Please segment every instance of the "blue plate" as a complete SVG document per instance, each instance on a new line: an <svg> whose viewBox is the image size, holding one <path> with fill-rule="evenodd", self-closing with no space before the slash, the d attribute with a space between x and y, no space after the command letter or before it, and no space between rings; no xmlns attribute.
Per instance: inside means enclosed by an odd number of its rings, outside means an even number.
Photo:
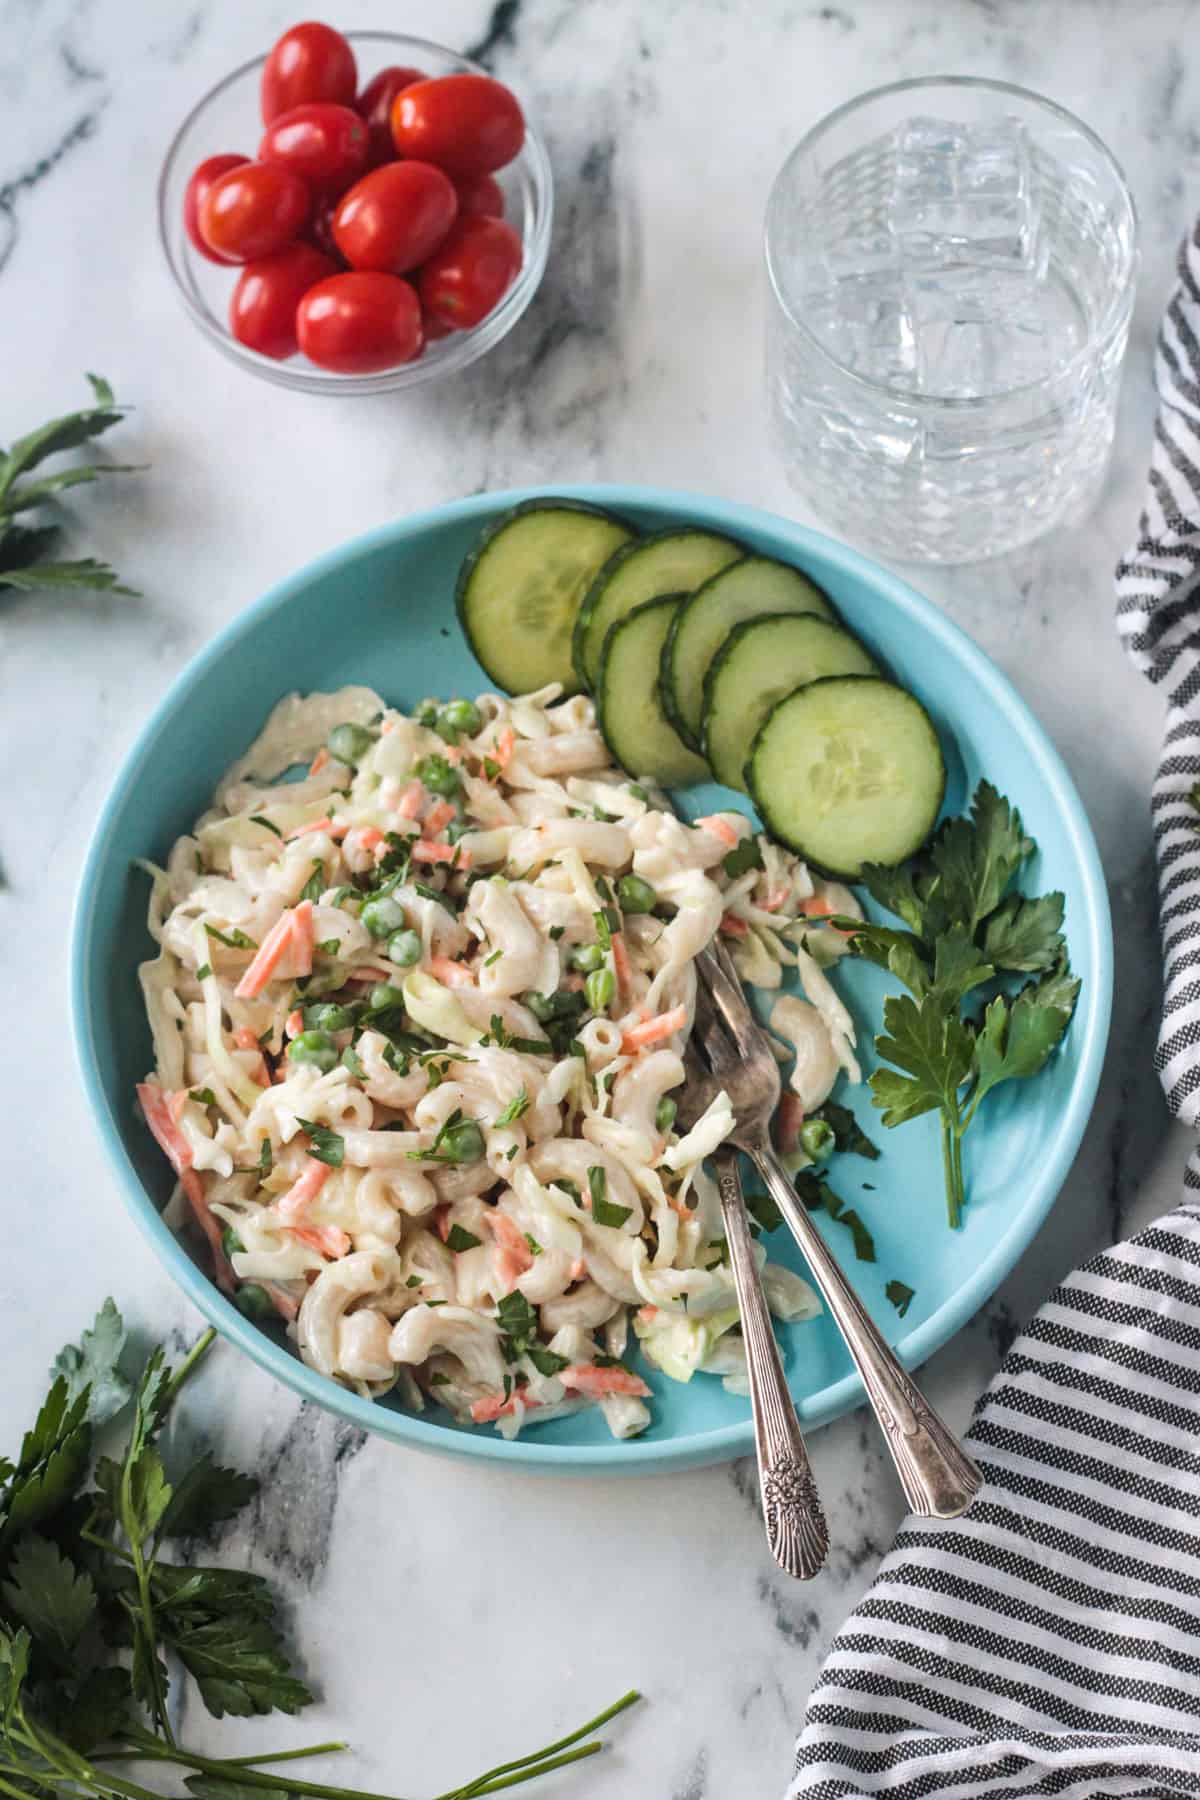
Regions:
<svg viewBox="0 0 1200 1800"><path fill-rule="evenodd" d="M302 1366L282 1339L249 1323L222 1296L159 1216L171 1185L164 1159L135 1115L131 1094L153 1060L135 969L148 952L145 878L130 868L135 855L160 859L206 806L220 773L257 733L270 707L284 692L366 683L403 708L429 693L473 695L489 686L455 623L452 595L460 562L486 524L539 489L470 497L376 531L318 560L268 594L223 630L180 676L137 740L102 812L83 873L73 936L73 1008L78 1056L99 1129L133 1217L181 1288L219 1330L288 1386L367 1430L405 1444L534 1469L644 1473L729 1459L753 1448L747 1401L727 1395L714 1377L679 1385L651 1370L653 1425L640 1439L614 1443L597 1410L528 1430L511 1445L487 1428L461 1429L436 1410L420 1416L359 1398ZM602 504L647 529L689 522L735 536L757 552L798 564L830 594L850 627L931 710L950 769L946 810L959 812L984 774L1017 804L1040 850L1026 877L1032 889L1062 889L1072 963L1083 982L1078 1008L1062 1050L1036 1081L1008 1083L987 1100L965 1144L969 1203L962 1231L946 1229L937 1127L929 1117L884 1133L863 1089L839 1094L884 1149L879 1162L839 1158L835 1185L875 1234L877 1262L855 1264L846 1229L822 1223L873 1314L908 1365L917 1365L950 1338L993 1292L1034 1236L1058 1193L1081 1139L1097 1089L1110 1016L1112 945L1106 889L1094 840L1078 795L1058 755L1008 682L966 636L904 582L829 538L749 507L679 492L634 487L585 486L544 490ZM834 1326L824 1318L783 1329L791 1385L806 1424L824 1422L859 1404L863 1391ZM888 978L866 964L843 962L837 980L856 1018L868 1068ZM903 1322L883 1293L893 1276L917 1290ZM693 812L746 801L715 787L687 796ZM802 1267L785 1232L770 1253Z"/></svg>

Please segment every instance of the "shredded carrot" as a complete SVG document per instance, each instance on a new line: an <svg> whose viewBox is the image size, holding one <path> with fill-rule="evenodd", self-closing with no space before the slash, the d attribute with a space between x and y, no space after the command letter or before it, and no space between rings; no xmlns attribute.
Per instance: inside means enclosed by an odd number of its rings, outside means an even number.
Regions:
<svg viewBox="0 0 1200 1800"><path fill-rule="evenodd" d="M571 1281L576 1282L581 1281L586 1276L586 1263L583 1258L577 1258L572 1264L569 1272Z"/></svg>
<svg viewBox="0 0 1200 1800"><path fill-rule="evenodd" d="M411 820L417 819L427 796L423 783L414 778L405 787L400 795L395 809L400 817Z"/></svg>
<svg viewBox="0 0 1200 1800"><path fill-rule="evenodd" d="M309 767L309 773L310 777L318 774L331 760L330 753L324 745L317 753Z"/></svg>
<svg viewBox="0 0 1200 1800"><path fill-rule="evenodd" d="M748 934L749 928L748 924L745 920L730 912L726 912L722 917L720 923L720 930L722 934L736 938L743 938Z"/></svg>
<svg viewBox="0 0 1200 1800"><path fill-rule="evenodd" d="M450 1210L450 1202L443 1202L436 1207L433 1216L434 1227L443 1242L447 1241L451 1227Z"/></svg>
<svg viewBox="0 0 1200 1800"><path fill-rule="evenodd" d="M294 972L297 976L306 976L312 973L313 954L315 949L315 930L312 901L303 900L293 910L291 916L291 936L296 955L296 968Z"/></svg>
<svg viewBox="0 0 1200 1800"><path fill-rule="evenodd" d="M432 837L445 828L455 818L455 808L443 799L432 807L423 822L423 831Z"/></svg>
<svg viewBox="0 0 1200 1800"><path fill-rule="evenodd" d="M429 968L433 975L447 987L462 988L474 986L474 981L470 971L461 964L446 956L440 954L429 957Z"/></svg>
<svg viewBox="0 0 1200 1800"><path fill-rule="evenodd" d="M516 734L512 727L508 726L500 734L496 742L494 760L498 762L502 770L506 770L510 764L516 743Z"/></svg>
<svg viewBox="0 0 1200 1800"><path fill-rule="evenodd" d="M297 1037L304 1029L303 1013L300 1008L295 1008L287 1017L285 1024L285 1034L290 1039Z"/></svg>
<svg viewBox="0 0 1200 1800"><path fill-rule="evenodd" d="M367 826L360 829L358 833L359 842L362 848L369 851L375 850L385 843L385 835L380 829L374 826Z"/></svg>
<svg viewBox="0 0 1200 1800"><path fill-rule="evenodd" d="M632 973L631 965L623 933L617 932L612 934L611 943L614 970L619 994L626 994L629 990Z"/></svg>
<svg viewBox="0 0 1200 1800"><path fill-rule="evenodd" d="M761 903L763 910L773 913L779 911L787 899L787 889L777 889L770 891Z"/></svg>
<svg viewBox="0 0 1200 1800"><path fill-rule="evenodd" d="M285 911L267 933L258 950L243 974L235 990L235 996L241 999L252 999L262 992L293 939L293 913ZM308 908L311 917L311 902Z"/></svg>
<svg viewBox="0 0 1200 1800"><path fill-rule="evenodd" d="M599 1367L587 1364L575 1365L560 1372L558 1378L566 1389L595 1398L616 1394L648 1397L651 1391L645 1382L634 1373L621 1367Z"/></svg>
<svg viewBox="0 0 1200 1800"><path fill-rule="evenodd" d="M328 1225L316 1228L289 1226L283 1228L295 1239L331 1259L339 1259L347 1254L352 1246L352 1240L341 1228Z"/></svg>
<svg viewBox="0 0 1200 1800"><path fill-rule="evenodd" d="M216 1281L225 1292L232 1293L238 1284L222 1245L222 1227L209 1208L202 1180L193 1166L193 1152L171 1112L169 1098L156 1083L140 1083L136 1090L146 1123L176 1173L194 1216L212 1251Z"/></svg>
<svg viewBox="0 0 1200 1800"><path fill-rule="evenodd" d="M276 1205L278 1216L285 1221L294 1222L300 1218L309 1204L315 1199L331 1173L329 1166L312 1157L308 1157L300 1175L287 1192L281 1196Z"/></svg>
<svg viewBox="0 0 1200 1800"><path fill-rule="evenodd" d="M349 973L347 981L353 983L374 983L382 981L390 981L394 978L391 971L371 966L360 966Z"/></svg>
<svg viewBox="0 0 1200 1800"><path fill-rule="evenodd" d="M247 1050L260 1048L257 1036L249 1026L241 1026L233 1034L234 1047Z"/></svg>
<svg viewBox="0 0 1200 1800"><path fill-rule="evenodd" d="M379 729L381 736L389 734L395 727L397 722L394 718L389 718L384 720Z"/></svg>
<svg viewBox="0 0 1200 1800"><path fill-rule="evenodd" d="M646 1324L651 1323L658 1315L659 1310L655 1305L648 1304L641 1307L637 1312L636 1316L639 1322Z"/></svg>
<svg viewBox="0 0 1200 1800"><path fill-rule="evenodd" d="M491 1395L473 1402L470 1415L475 1423L491 1422L500 1417L513 1414L518 1398L527 1410L543 1404L523 1391L520 1395L505 1400L503 1395Z"/></svg>
<svg viewBox="0 0 1200 1800"><path fill-rule="evenodd" d="M812 918L827 918L832 916L836 910L827 897L814 895L800 903L800 911L802 915ZM841 936L852 937L854 932L843 927L830 927Z"/></svg>
<svg viewBox="0 0 1200 1800"><path fill-rule="evenodd" d="M520 1275L533 1265L533 1256L522 1232L510 1216L495 1208L485 1214L486 1222L496 1240L494 1259L497 1275L508 1293L512 1292Z"/></svg>
<svg viewBox="0 0 1200 1800"><path fill-rule="evenodd" d="M791 1154L798 1148L800 1128L804 1122L805 1112L795 1092L785 1091L782 1096L775 1116L774 1129L776 1147L781 1154Z"/></svg>
<svg viewBox="0 0 1200 1800"><path fill-rule="evenodd" d="M695 824L706 829L730 847L736 847L740 840L736 829L723 815L710 815L696 819Z"/></svg>
<svg viewBox="0 0 1200 1800"><path fill-rule="evenodd" d="M326 815L316 820L299 826L285 834L285 842L318 832L324 832L334 838L343 837L350 827L345 823L337 822Z"/></svg>
<svg viewBox="0 0 1200 1800"><path fill-rule="evenodd" d="M626 1054L631 1054L669 1037L684 1027L687 1019L687 1009L684 1004L636 1025L623 1034L622 1049Z"/></svg>
<svg viewBox="0 0 1200 1800"><path fill-rule="evenodd" d="M457 846L422 839L415 842L412 847L413 860L432 864L458 861L463 867L467 866L467 855Z"/></svg>

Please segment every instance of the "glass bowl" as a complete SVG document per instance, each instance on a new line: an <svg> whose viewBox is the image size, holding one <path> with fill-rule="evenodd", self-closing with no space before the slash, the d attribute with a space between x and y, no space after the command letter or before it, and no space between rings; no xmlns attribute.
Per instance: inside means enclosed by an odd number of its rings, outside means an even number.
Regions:
<svg viewBox="0 0 1200 1800"><path fill-rule="evenodd" d="M476 327L433 341L416 361L363 375L326 371L299 356L280 362L239 344L227 326L227 310L238 270L213 264L195 252L182 222L184 193L194 167L209 156L227 151L253 155L263 132L259 107L259 85L266 52L227 75L188 114L167 151L158 185L159 236L174 283L190 318L211 343L242 368L273 383L299 391L340 395L379 393L413 388L466 367L502 340L532 301L545 269L553 216L553 179L545 145L518 91L526 121L526 138L519 156L496 176L505 194L506 218L523 240L523 264L515 281L492 312ZM354 46L362 88L378 69L395 64L421 67L431 76L465 72L487 74L480 65L440 45L415 37L383 31L352 31L345 34Z"/></svg>

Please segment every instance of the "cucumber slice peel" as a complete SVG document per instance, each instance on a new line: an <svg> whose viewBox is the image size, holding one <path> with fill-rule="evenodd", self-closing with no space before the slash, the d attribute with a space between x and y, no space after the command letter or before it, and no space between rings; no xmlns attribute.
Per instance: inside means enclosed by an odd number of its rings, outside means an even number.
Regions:
<svg viewBox="0 0 1200 1800"><path fill-rule="evenodd" d="M646 601L610 627L605 638L595 696L598 725L615 759L635 778L649 778L666 787L680 787L709 779L708 765L680 740L664 714L658 688L658 672L662 646L682 596L672 595Z"/></svg>
<svg viewBox="0 0 1200 1800"><path fill-rule="evenodd" d="M579 610L575 627L573 651L577 677L584 687L594 690L608 630L620 619L649 599L688 593L720 569L743 555L743 548L721 535L683 526L651 534L618 549L597 574Z"/></svg>
<svg viewBox="0 0 1200 1800"><path fill-rule="evenodd" d="M635 536L630 525L596 507L569 499L547 498L522 503L490 527L460 570L456 593L458 618L474 655L494 683L508 693L532 691L556 681L568 695L580 691L570 648L578 609L595 576L615 550Z"/></svg>
<svg viewBox="0 0 1200 1800"><path fill-rule="evenodd" d="M833 876L856 881L866 862L893 868L917 852L932 832L945 793L945 766L939 741L930 716L912 694L878 676L852 675L825 678L804 686L777 703L756 735L747 769L751 793L768 832L806 860Z"/></svg>

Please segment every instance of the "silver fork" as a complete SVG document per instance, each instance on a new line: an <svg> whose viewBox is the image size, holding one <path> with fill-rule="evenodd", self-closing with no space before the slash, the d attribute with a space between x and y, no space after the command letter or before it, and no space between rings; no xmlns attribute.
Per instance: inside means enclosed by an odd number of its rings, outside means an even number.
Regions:
<svg viewBox="0 0 1200 1800"><path fill-rule="evenodd" d="M911 1511L921 1516L952 1518L965 1512L983 1481L979 1470L920 1392L878 1330L802 1204L772 1147L769 1127L781 1093L779 1067L766 1034L751 1014L736 974L722 945L703 951L698 960L697 1024L703 1041L711 1046L717 1018L729 1039L728 1055L711 1081L727 1091L736 1116L732 1141L750 1157L805 1257L812 1276L842 1334L882 1431ZM708 1057L716 1072L718 1060L711 1049Z"/></svg>
<svg viewBox="0 0 1200 1800"><path fill-rule="evenodd" d="M826 1521L782 1364L760 1278L741 1183L737 1152L722 1146L713 1156L729 1258L742 1321L764 1525L770 1549L780 1568L797 1579L812 1579L825 1563L829 1541ZM689 1081L679 1097L679 1129L687 1131L706 1108L718 1085L689 1045L687 1060Z"/></svg>

